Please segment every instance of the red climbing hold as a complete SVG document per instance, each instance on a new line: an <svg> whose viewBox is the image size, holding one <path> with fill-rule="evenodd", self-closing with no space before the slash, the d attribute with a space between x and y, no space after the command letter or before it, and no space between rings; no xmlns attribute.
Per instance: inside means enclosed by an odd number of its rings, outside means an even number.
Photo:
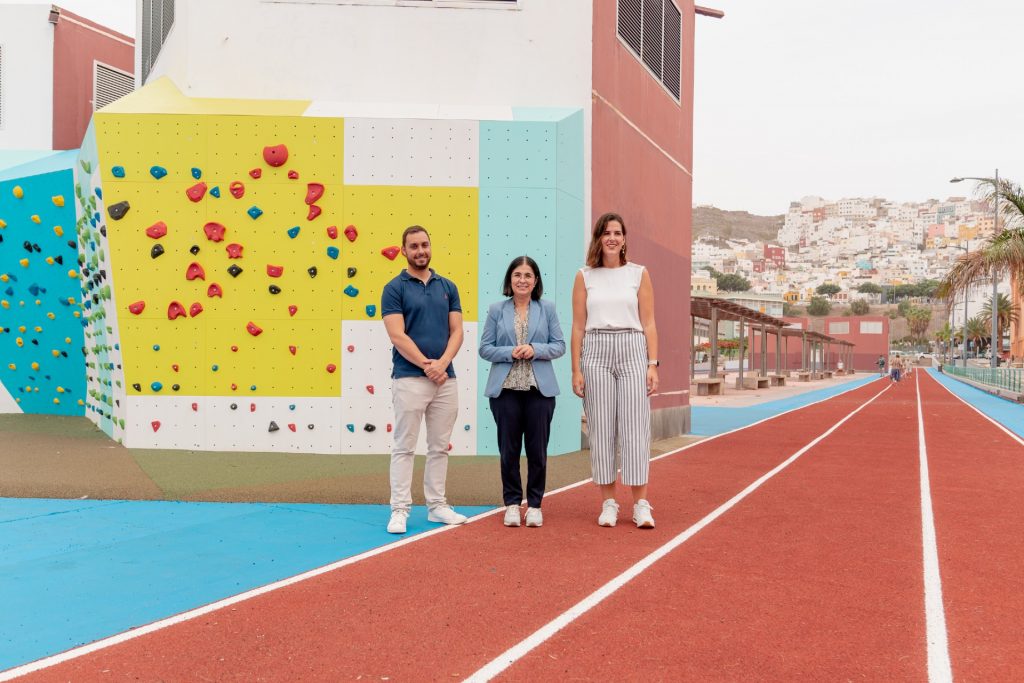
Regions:
<svg viewBox="0 0 1024 683"><path fill-rule="evenodd" d="M347 347L347 351L350 352L354 352L355 348L354 345L348 345Z"/></svg>
<svg viewBox="0 0 1024 683"><path fill-rule="evenodd" d="M293 170L289 170L287 174L287 177L294 180L299 178L299 176L298 172Z"/></svg>
<svg viewBox="0 0 1024 683"><path fill-rule="evenodd" d="M328 364L326 367L327 372L332 374L337 371L337 366L334 364Z"/></svg>
<svg viewBox="0 0 1024 683"><path fill-rule="evenodd" d="M252 403L250 405L250 412L255 412L256 410L256 404Z"/></svg>
<svg viewBox="0 0 1024 683"><path fill-rule="evenodd" d="M230 388L232 391L236 391L237 389L237 385L236 383L232 383L230 386ZM234 406L234 404L231 405Z"/></svg>
<svg viewBox="0 0 1024 683"><path fill-rule="evenodd" d="M354 242L358 235L358 231L354 225L350 225L345 228L344 233L349 240L349 241Z"/></svg>
<svg viewBox="0 0 1024 683"><path fill-rule="evenodd" d="M198 411L198 404L196 403L192 403L191 406L193 411L196 412Z"/></svg>
<svg viewBox="0 0 1024 683"><path fill-rule="evenodd" d="M289 313L292 317L296 314L298 309L297 306L293 305L289 305L288 308Z"/></svg>
<svg viewBox="0 0 1024 683"><path fill-rule="evenodd" d="M207 296L211 298L214 297L218 297L222 298L223 292L219 284L215 283L211 283L208 288L207 292Z"/></svg>
<svg viewBox="0 0 1024 683"><path fill-rule="evenodd" d="M205 182L199 182L186 190L186 194L192 202L197 202L201 200L207 191L207 186Z"/></svg>
<svg viewBox="0 0 1024 683"><path fill-rule="evenodd" d="M157 432L160 428L161 426L161 422L157 420L155 420L150 423L154 432Z"/></svg>
<svg viewBox="0 0 1024 683"><path fill-rule="evenodd" d="M287 425L289 430L293 432L296 432L296 425L293 423L291 423Z"/></svg>
<svg viewBox="0 0 1024 683"><path fill-rule="evenodd" d="M172 365L172 369L174 372L178 372L179 370L179 366L178 364L174 364Z"/></svg>
<svg viewBox="0 0 1024 683"><path fill-rule="evenodd" d="M263 150L263 157L265 162L272 167L278 167L286 163L288 156L288 150L286 146L282 144L274 146L266 146Z"/></svg>
<svg viewBox="0 0 1024 683"><path fill-rule="evenodd" d="M293 345L289 345L288 349L293 356L296 355L297 351L297 347Z"/></svg>
<svg viewBox="0 0 1024 683"><path fill-rule="evenodd" d="M236 352L238 351L238 347L236 345L232 345L230 348L232 352Z"/></svg>
<svg viewBox="0 0 1024 683"><path fill-rule="evenodd" d="M246 326L247 331L253 336L259 336L263 330L252 322L248 322Z"/></svg>
<svg viewBox="0 0 1024 683"><path fill-rule="evenodd" d="M333 240L337 238L338 234L338 230L336 226L328 226L327 231L328 237Z"/></svg>
<svg viewBox="0 0 1024 683"><path fill-rule="evenodd" d="M236 243L232 243L226 246L226 250L229 258L234 259L242 258L244 246Z"/></svg>
<svg viewBox="0 0 1024 683"><path fill-rule="evenodd" d="M283 266L277 266L269 264L266 267L268 276L277 278L282 275L284 270Z"/></svg>
<svg viewBox="0 0 1024 683"><path fill-rule="evenodd" d="M187 317L187 313L183 305L177 301L173 301L169 304L167 316L169 320L174 320L179 317Z"/></svg>
<svg viewBox="0 0 1024 683"><path fill-rule="evenodd" d="M235 181L229 184L229 191L232 196L237 199L241 198L245 193L245 187L243 183L239 181Z"/></svg>
<svg viewBox="0 0 1024 683"><path fill-rule="evenodd" d="M391 432L393 431L393 427L391 423L388 423L386 426L386 431L390 433Z"/></svg>
<svg viewBox="0 0 1024 683"><path fill-rule="evenodd" d="M262 168L255 168L249 171L249 175L254 179L259 179L262 174Z"/></svg>
<svg viewBox="0 0 1024 683"><path fill-rule="evenodd" d="M323 184L319 183L307 183L307 193L305 199L305 204L313 204L319 200L323 196L325 189Z"/></svg>
<svg viewBox="0 0 1024 683"><path fill-rule="evenodd" d="M160 221L147 228L145 232L147 236L153 239L159 239L167 234L167 225L162 221Z"/></svg>
<svg viewBox="0 0 1024 683"><path fill-rule="evenodd" d="M195 302L189 307L189 312L190 316L194 318L203 312L204 308L200 302Z"/></svg>
<svg viewBox="0 0 1024 683"><path fill-rule="evenodd" d="M453 444L451 443L449 443L447 447L447 450L450 451L453 449Z"/></svg>
<svg viewBox="0 0 1024 683"><path fill-rule="evenodd" d="M204 232L209 240L215 242L219 242L223 240L226 231L226 227L219 223L215 222L209 222L204 225Z"/></svg>
<svg viewBox="0 0 1024 683"><path fill-rule="evenodd" d="M202 266L198 262L193 262L188 267L186 274L186 279L190 281L197 279L205 280L205 272Z"/></svg>
<svg viewBox="0 0 1024 683"><path fill-rule="evenodd" d="M144 310L146 305L144 301L138 301L131 304L127 307L132 314L137 315L141 314Z"/></svg>
<svg viewBox="0 0 1024 683"><path fill-rule="evenodd" d="M307 220L311 221L318 217L322 213L322 209L318 206L314 204L309 206L309 209L307 215Z"/></svg>
<svg viewBox="0 0 1024 683"><path fill-rule="evenodd" d="M400 252L400 248L396 246L391 246L385 248L381 250L381 254L390 260L394 260Z"/></svg>
<svg viewBox="0 0 1024 683"><path fill-rule="evenodd" d="M372 396L375 392L375 389L373 385L366 385L366 389Z"/></svg>

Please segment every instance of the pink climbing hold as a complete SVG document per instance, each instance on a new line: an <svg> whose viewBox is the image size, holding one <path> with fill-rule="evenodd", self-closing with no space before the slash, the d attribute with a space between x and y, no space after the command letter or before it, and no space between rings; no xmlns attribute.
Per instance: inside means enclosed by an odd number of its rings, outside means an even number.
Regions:
<svg viewBox="0 0 1024 683"><path fill-rule="evenodd" d="M338 238L338 230L336 226L328 226L327 231L328 236L331 240Z"/></svg>
<svg viewBox="0 0 1024 683"><path fill-rule="evenodd" d="M162 221L160 221L147 228L145 232L147 236L153 239L159 239L167 234L167 225Z"/></svg>
<svg viewBox="0 0 1024 683"><path fill-rule="evenodd" d="M254 179L259 179L262 174L262 168L255 168L249 171L249 175Z"/></svg>
<svg viewBox="0 0 1024 683"><path fill-rule="evenodd" d="M216 222L209 222L204 225L204 232L208 240L215 242L223 241L226 230L225 226Z"/></svg>
<svg viewBox="0 0 1024 683"><path fill-rule="evenodd" d="M269 264L266 266L267 274L268 276L276 278L282 275L284 270L283 266L278 266Z"/></svg>
<svg viewBox="0 0 1024 683"><path fill-rule="evenodd" d="M127 307L132 314L137 315L141 314L145 310L146 305L144 301L138 301L131 304Z"/></svg>
<svg viewBox="0 0 1024 683"><path fill-rule="evenodd" d="M192 403L191 406L193 411L196 412L198 411L198 404L196 403Z"/></svg>
<svg viewBox="0 0 1024 683"><path fill-rule="evenodd" d="M189 307L189 312L190 316L194 318L203 312L204 308L200 302L195 302Z"/></svg>
<svg viewBox="0 0 1024 683"><path fill-rule="evenodd" d="M297 306L293 305L289 305L288 308L289 313L292 317L296 314L298 309Z"/></svg>
<svg viewBox="0 0 1024 683"><path fill-rule="evenodd" d="M366 389L371 395L375 394L375 389L373 385L366 385Z"/></svg>
<svg viewBox="0 0 1024 683"><path fill-rule="evenodd" d="M172 301L169 305L167 315L169 320L174 320L179 317L187 317L187 313L185 308L180 302Z"/></svg>
<svg viewBox="0 0 1024 683"><path fill-rule="evenodd" d="M234 198L239 199L245 194L245 187L243 183L239 181L233 181L229 186L229 192Z"/></svg>
<svg viewBox="0 0 1024 683"><path fill-rule="evenodd" d="M314 204L323 196L325 189L323 184L319 183L307 183L307 193L305 199L305 204Z"/></svg>
<svg viewBox="0 0 1024 683"><path fill-rule="evenodd" d="M234 259L242 258L244 246L236 243L232 243L226 246L226 250L229 258Z"/></svg>
<svg viewBox="0 0 1024 683"><path fill-rule="evenodd" d="M289 345L288 349L293 356L296 355L297 351L297 347L293 345Z"/></svg>
<svg viewBox="0 0 1024 683"><path fill-rule="evenodd" d="M150 423L154 432L157 432L160 428L162 423L159 420L155 420Z"/></svg>
<svg viewBox="0 0 1024 683"><path fill-rule="evenodd" d="M216 297L222 298L223 294L222 288L216 283L211 283L208 288L207 292L207 296L211 298Z"/></svg>
<svg viewBox="0 0 1024 683"><path fill-rule="evenodd" d="M246 330L253 336L259 336L263 330L252 322L251 321L246 324Z"/></svg>
<svg viewBox="0 0 1024 683"><path fill-rule="evenodd" d="M328 364L326 367L327 372L332 374L337 371L337 366L334 364Z"/></svg>
<svg viewBox="0 0 1024 683"><path fill-rule="evenodd" d="M207 186L205 182L199 182L186 190L186 194L192 202L199 202L204 196L207 190Z"/></svg>
<svg viewBox="0 0 1024 683"><path fill-rule="evenodd" d="M381 250L381 254L390 260L394 260L400 252L400 248L396 246L389 246Z"/></svg>
<svg viewBox="0 0 1024 683"><path fill-rule="evenodd" d="M311 221L318 217L322 213L322 209L318 206L314 204L309 206L309 209L307 215L307 220Z"/></svg>
<svg viewBox="0 0 1024 683"><path fill-rule="evenodd" d="M199 263L193 262L188 266L186 274L186 279L190 281L197 279L205 280L205 271Z"/></svg>
<svg viewBox="0 0 1024 683"><path fill-rule="evenodd" d="M355 348L354 345L348 345L347 347L347 351L350 352L354 352Z"/></svg>
<svg viewBox="0 0 1024 683"><path fill-rule="evenodd" d="M298 172L293 170L289 170L287 173L287 177L294 180L299 178L299 176Z"/></svg>
<svg viewBox="0 0 1024 683"><path fill-rule="evenodd" d="M288 149L284 144L273 146L267 146L263 148L263 157L265 162L272 167L278 167L283 165L288 160Z"/></svg>
<svg viewBox="0 0 1024 683"><path fill-rule="evenodd" d="M354 242L358 235L358 231L354 225L350 225L345 228L344 233L350 242Z"/></svg>
<svg viewBox="0 0 1024 683"><path fill-rule="evenodd" d="M290 423L287 425L289 430L293 432L296 432L296 426L294 423Z"/></svg>

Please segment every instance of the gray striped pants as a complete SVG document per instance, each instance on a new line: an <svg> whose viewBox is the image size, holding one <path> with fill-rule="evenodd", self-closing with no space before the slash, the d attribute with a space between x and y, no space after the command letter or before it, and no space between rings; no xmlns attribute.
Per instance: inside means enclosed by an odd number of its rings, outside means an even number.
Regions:
<svg viewBox="0 0 1024 683"><path fill-rule="evenodd" d="M647 355L646 338L642 332L632 330L614 331L589 330L585 333L581 357L581 370L584 376L584 407L587 419L594 482L600 485L613 484L616 480L616 446L620 452L623 485L632 486L646 485L648 481L651 438L650 403L646 393Z"/></svg>

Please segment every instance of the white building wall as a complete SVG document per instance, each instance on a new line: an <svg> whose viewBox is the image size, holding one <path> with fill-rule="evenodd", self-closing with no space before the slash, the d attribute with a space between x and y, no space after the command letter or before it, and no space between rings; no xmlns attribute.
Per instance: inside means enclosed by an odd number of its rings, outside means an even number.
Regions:
<svg viewBox="0 0 1024 683"><path fill-rule="evenodd" d="M48 22L50 5L0 5L0 47L3 51L0 78L0 105L3 109L0 127L0 149L52 149L53 133L53 56L54 36L53 25Z"/></svg>

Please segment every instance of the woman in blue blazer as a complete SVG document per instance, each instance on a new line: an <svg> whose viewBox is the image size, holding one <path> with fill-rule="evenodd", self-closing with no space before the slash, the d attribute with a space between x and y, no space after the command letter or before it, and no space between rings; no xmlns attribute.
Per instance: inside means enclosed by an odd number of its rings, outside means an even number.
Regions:
<svg viewBox="0 0 1024 683"><path fill-rule="evenodd" d="M547 449L551 422L559 389L551 361L565 354L566 346L553 302L542 300L543 287L540 270L535 261L526 255L514 259L507 269L503 286L504 300L490 305L480 343L479 355L492 363L485 391L497 426L505 511L504 526L520 526L520 509L523 493L519 463L524 440L528 462L526 527L540 527L543 522L541 504L545 489Z"/></svg>

